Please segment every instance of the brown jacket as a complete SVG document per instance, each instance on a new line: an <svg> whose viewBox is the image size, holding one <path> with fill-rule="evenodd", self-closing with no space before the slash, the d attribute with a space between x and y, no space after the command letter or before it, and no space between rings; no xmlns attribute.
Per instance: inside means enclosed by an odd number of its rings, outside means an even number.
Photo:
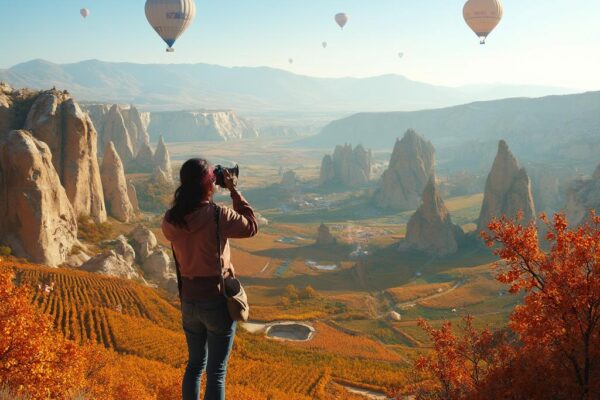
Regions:
<svg viewBox="0 0 600 400"><path fill-rule="evenodd" d="M166 238L171 242L176 254L180 267L181 276L188 279L220 276L222 272L219 265L214 207L207 200L198 209L186 216L187 228L181 228L169 223L164 217L162 223L162 230ZM229 268L233 268L230 255L229 238L247 238L256 235L258 231L257 222L253 210L249 204L237 190L231 192L233 209L220 205L220 232L223 266L225 271Z"/></svg>

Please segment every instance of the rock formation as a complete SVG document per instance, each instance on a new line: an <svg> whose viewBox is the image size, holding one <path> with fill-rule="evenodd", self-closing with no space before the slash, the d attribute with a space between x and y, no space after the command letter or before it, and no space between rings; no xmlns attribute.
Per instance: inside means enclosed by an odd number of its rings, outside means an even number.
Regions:
<svg viewBox="0 0 600 400"><path fill-rule="evenodd" d="M149 135L142 117L142 113L140 113L134 105L130 105L130 107L121 110L122 115L133 147L134 154L137 154L143 145L147 145L149 142Z"/></svg>
<svg viewBox="0 0 600 400"><path fill-rule="evenodd" d="M292 190L296 189L297 185L298 185L299 181L297 174L292 170L288 170L283 174L281 182L281 185L284 190Z"/></svg>
<svg viewBox="0 0 600 400"><path fill-rule="evenodd" d="M408 223L405 241L401 246L404 248L411 248L441 257L455 253L464 238L464 232L460 227L452 223L450 215L445 205L443 200L438 192L435 180L435 174L432 173L426 186L422 196L422 202L417 211L413 214Z"/></svg>
<svg viewBox="0 0 600 400"><path fill-rule="evenodd" d="M21 130L0 134L0 243L11 248L14 254L19 257L24 257L34 262L41 263L51 266L58 266L66 260L77 241L77 228L76 215L53 165L51 151L45 143L34 138L30 133Z"/></svg>
<svg viewBox="0 0 600 400"><path fill-rule="evenodd" d="M567 196L566 215L569 221L570 225L575 226L580 225L588 218L590 210L594 209L600 215L600 164L591 178L585 179L579 179L575 181L569 189Z"/></svg>
<svg viewBox="0 0 600 400"><path fill-rule="evenodd" d="M25 90L13 90L4 84L0 89L0 134L6 133L11 129L26 129L36 138L46 143L50 149L55 169L77 216L89 216L97 222L106 221L106 215L97 160L97 139L93 124L67 92L52 90L40 92Z"/></svg>
<svg viewBox="0 0 600 400"><path fill-rule="evenodd" d="M388 168L383 174L378 189L375 194L375 202L380 207L401 211L415 209L419 206L421 195L433 170L435 160L433 144L425 140L413 130L408 130L402 139L396 141Z"/></svg>
<svg viewBox="0 0 600 400"><path fill-rule="evenodd" d="M173 179L159 167L155 167L154 171L150 177L150 182L151 182L159 186L169 186L173 184Z"/></svg>
<svg viewBox="0 0 600 400"><path fill-rule="evenodd" d="M370 180L372 156L371 151L367 151L361 144L352 149L350 143L343 146L336 146L333 156L326 155L323 160L321 165L320 180L320 185L333 184L341 184L345 186L352 187L365 184Z"/></svg>
<svg viewBox="0 0 600 400"><path fill-rule="evenodd" d="M234 111L209 111L185 111L163 112L154 112L150 114L150 121L148 129L152 138L155 139L166 132L169 132L169 141L197 141L201 140L218 141L257 137L259 134L259 130L253 126L251 122L241 118Z"/></svg>
<svg viewBox="0 0 600 400"><path fill-rule="evenodd" d="M163 249L157 249L145 259L142 265L142 269L146 278L155 283L160 287L170 292L177 292L177 282L172 260L167 252Z"/></svg>
<svg viewBox="0 0 600 400"><path fill-rule="evenodd" d="M101 170L102 182L109 215L123 222L128 222L134 218L135 214L134 209L129 199L127 184L125 177L123 165L115 148L114 142L109 142L105 151Z"/></svg>
<svg viewBox="0 0 600 400"><path fill-rule="evenodd" d="M331 233L329 229L326 225L322 223L319 227L317 233L317 237L316 244L321 246L322 245L329 245L337 243L335 238Z"/></svg>
<svg viewBox="0 0 600 400"><path fill-rule="evenodd" d="M501 140L498 146L498 151L490 172L487 179L485 188L483 204L478 222L478 231L485 230L489 222L495 217L506 216L513 219L520 212L522 212L524 222L528 222L535 218L535 208L532 196L530 180L524 168L520 168L516 159L508 147L505 141Z"/></svg>
<svg viewBox="0 0 600 400"><path fill-rule="evenodd" d="M134 160L128 169L132 172L139 172L148 173L152 172L155 166L154 161L154 154L152 150L148 144L143 144L140 148Z"/></svg>
<svg viewBox="0 0 600 400"><path fill-rule="evenodd" d="M130 201L135 213L137 213L140 211L138 198L137 195L137 191L134 185L131 181L127 181L127 189L128 197Z"/></svg>
<svg viewBox="0 0 600 400"><path fill-rule="evenodd" d="M101 149L106 149L109 142L113 142L118 150L119 157L126 166L134 159L134 148L122 114L119 106L115 104L110 109L106 115L103 125L103 129L99 139L99 144Z"/></svg>
<svg viewBox="0 0 600 400"><path fill-rule="evenodd" d="M128 279L138 278L139 275L134 266L122 255L111 249L112 250L107 250L93 257L81 265L81 269L88 272L92 272L117 277Z"/></svg>
<svg viewBox="0 0 600 400"><path fill-rule="evenodd" d="M143 225L139 225L132 231L129 234L132 244L137 255L137 260L141 265L145 259L149 257L152 252L157 248L158 244L156 237L152 231Z"/></svg>
<svg viewBox="0 0 600 400"><path fill-rule="evenodd" d="M160 136L156 150L154 154L154 165L165 173L168 178L169 183L173 181L173 175L170 157L167 147L162 136Z"/></svg>

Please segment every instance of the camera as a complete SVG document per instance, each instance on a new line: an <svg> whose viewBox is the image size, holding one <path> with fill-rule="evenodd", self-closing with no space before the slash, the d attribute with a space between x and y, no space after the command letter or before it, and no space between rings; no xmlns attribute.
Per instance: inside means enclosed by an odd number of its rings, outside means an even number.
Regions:
<svg viewBox="0 0 600 400"><path fill-rule="evenodd" d="M239 176L239 166L236 164L235 166L231 168L227 168L220 165L216 166L213 172L215 179L215 184L223 188L226 188L223 171L227 170L230 174L231 176L235 176L237 179Z"/></svg>

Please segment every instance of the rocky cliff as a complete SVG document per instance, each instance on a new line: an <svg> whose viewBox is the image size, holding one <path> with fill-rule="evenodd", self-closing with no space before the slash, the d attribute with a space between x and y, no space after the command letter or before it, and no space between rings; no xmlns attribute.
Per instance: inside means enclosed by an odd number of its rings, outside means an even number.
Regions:
<svg viewBox="0 0 600 400"><path fill-rule="evenodd" d="M371 176L371 170L372 156L371 151L367 151L362 145L358 145L353 149L351 144L347 144L343 146L337 145L332 156L326 155L323 159L321 166L320 177L320 185L335 184L341 184L345 186L352 187L363 185L369 181Z"/></svg>
<svg viewBox="0 0 600 400"><path fill-rule="evenodd" d="M516 159L508 147L507 143L502 139L498 146L498 151L490 172L487 179L485 188L483 204L478 222L478 231L487 229L488 223L495 217L506 216L513 219L520 212L522 212L524 222L534 219L536 215L532 194L530 180L525 169L520 167Z"/></svg>
<svg viewBox="0 0 600 400"><path fill-rule="evenodd" d="M173 181L173 174L170 156L169 152L162 136L160 136L156 150L153 157L155 167L161 170L165 173L168 178L169 183Z"/></svg>
<svg viewBox="0 0 600 400"><path fill-rule="evenodd" d="M226 141L234 139L251 138L259 136L259 131L251 122L239 117L234 111L215 111L208 110L204 111L185 111L163 112L151 112L148 129L152 139L156 139L161 135L167 136L169 141L200 141L204 140L211 141Z"/></svg>
<svg viewBox="0 0 600 400"><path fill-rule="evenodd" d="M378 189L375 195L375 202L380 207L401 211L415 209L419 206L420 198L433 170L435 161L433 145L424 139L413 130L408 130L402 139L396 141L388 168L384 172L380 181Z"/></svg>
<svg viewBox="0 0 600 400"><path fill-rule="evenodd" d="M68 197L77 215L92 217L97 223L106 220L106 214L97 159L97 134L91 121L66 91L51 90L39 92L33 92L25 89L15 90L5 85L0 88L0 135L8 129L26 129L35 137L48 145L52 154L53 164Z"/></svg>
<svg viewBox="0 0 600 400"><path fill-rule="evenodd" d="M11 248L14 254L19 257L24 257L34 262L41 263L51 266L57 266L65 262L71 252L72 247L77 243L77 229L76 214L61 183L52 161L52 155L48 145L32 136L29 132L21 130L0 134L0 243Z"/></svg>
<svg viewBox="0 0 600 400"><path fill-rule="evenodd" d="M567 195L566 214L570 224L573 226L579 225L586 220L589 214L590 210L594 209L600 215L600 164L595 171L591 178L575 180L569 189Z"/></svg>
<svg viewBox="0 0 600 400"><path fill-rule="evenodd" d="M461 227L453 224L449 213L438 191L435 179L435 175L432 173L422 195L422 201L420 206L410 219L407 225L407 230L405 241L401 246L403 248L410 248L425 252L440 257L446 256L455 253L464 239L464 233Z"/></svg>
<svg viewBox="0 0 600 400"><path fill-rule="evenodd" d="M115 148L114 142L109 142L105 150L103 159L101 172L103 188L109 214L116 219L122 222L128 222L135 217L135 210L130 201L127 182L125 177L123 165Z"/></svg>

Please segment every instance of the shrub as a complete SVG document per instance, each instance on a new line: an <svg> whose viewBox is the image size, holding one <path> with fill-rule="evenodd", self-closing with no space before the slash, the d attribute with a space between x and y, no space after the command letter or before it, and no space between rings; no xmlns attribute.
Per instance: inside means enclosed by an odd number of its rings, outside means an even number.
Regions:
<svg viewBox="0 0 600 400"><path fill-rule="evenodd" d="M300 298L303 299L312 299L317 297L317 292L313 287L309 285L304 288L300 294Z"/></svg>
<svg viewBox="0 0 600 400"><path fill-rule="evenodd" d="M12 250L10 247L6 246L0 246L0 256L3 257L7 257L11 256L12 252Z"/></svg>
<svg viewBox="0 0 600 400"><path fill-rule="evenodd" d="M113 226L110 222L98 223L94 222L91 218L87 217L83 217L78 220L78 238L83 241L94 244L98 244L103 241L110 240L113 236Z"/></svg>

